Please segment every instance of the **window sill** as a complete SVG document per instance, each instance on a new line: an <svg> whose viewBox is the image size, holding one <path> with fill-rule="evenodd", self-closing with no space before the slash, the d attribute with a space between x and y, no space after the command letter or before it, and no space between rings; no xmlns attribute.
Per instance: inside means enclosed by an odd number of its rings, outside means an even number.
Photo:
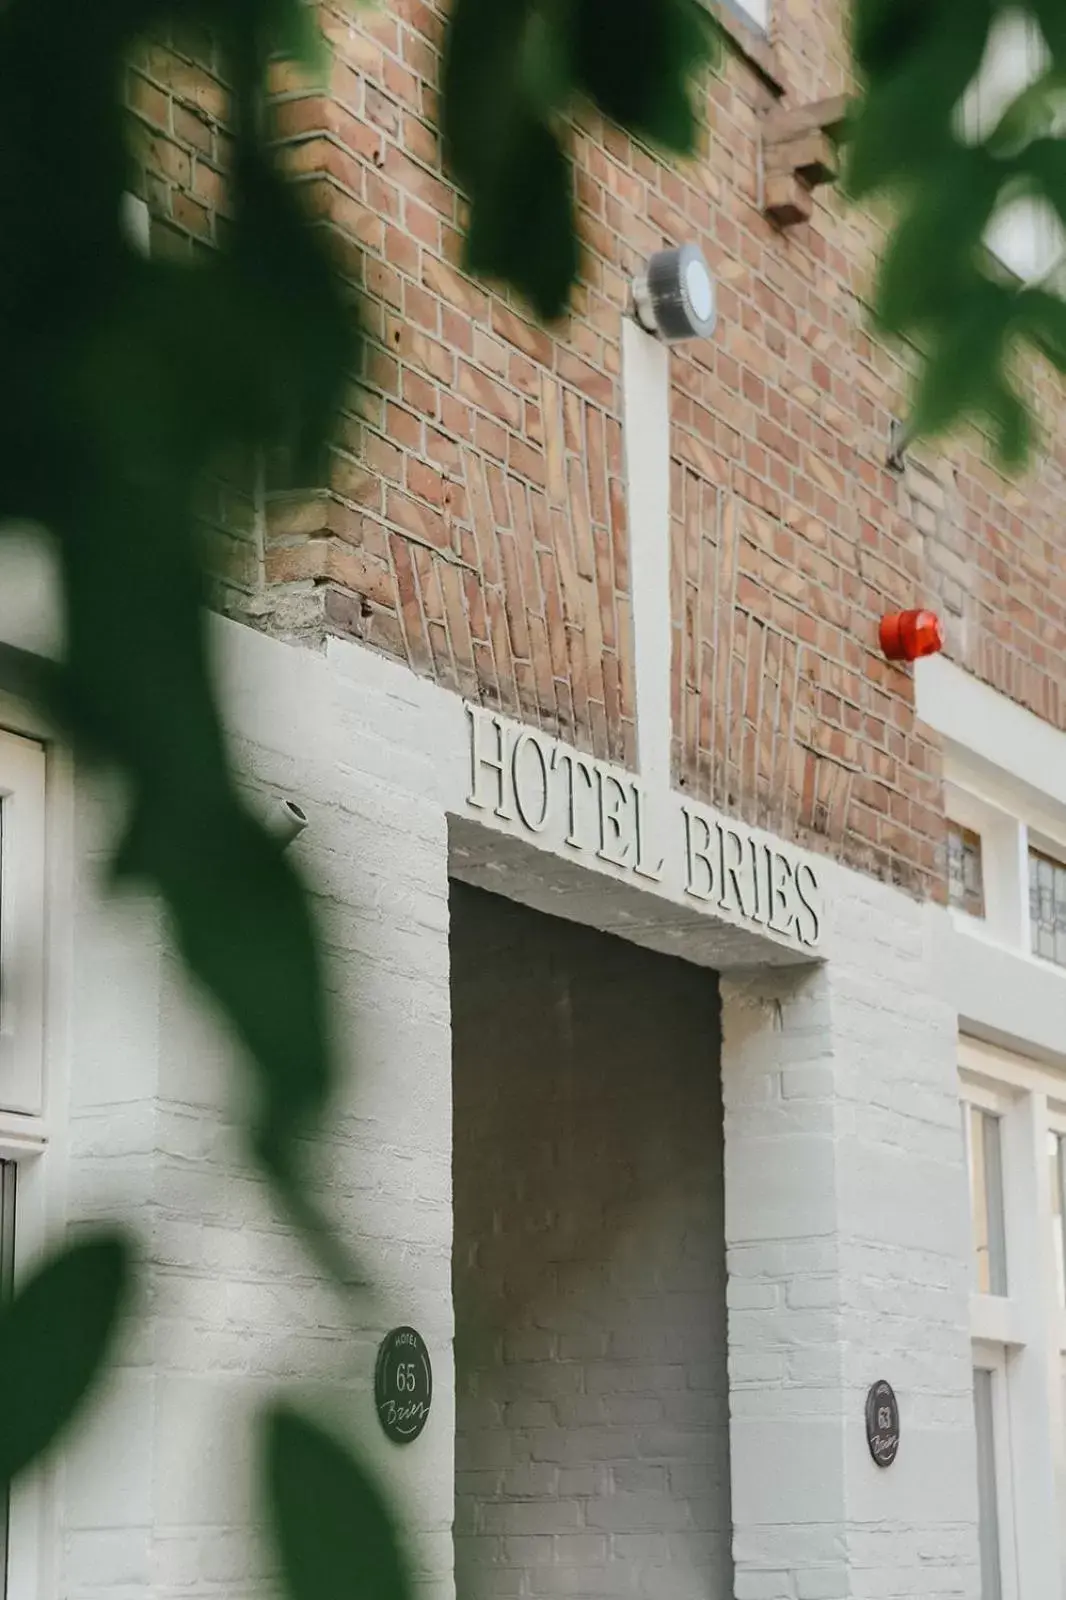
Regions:
<svg viewBox="0 0 1066 1600"><path fill-rule="evenodd" d="M766 33L734 7L730 0L706 0L707 7L740 56L753 67L766 84L779 96L786 93L782 70L777 54Z"/></svg>
<svg viewBox="0 0 1066 1600"><path fill-rule="evenodd" d="M971 1339L998 1345L1021 1346L1026 1342L1022 1336L1021 1319L1018 1305L1010 1297L972 1293L970 1299Z"/></svg>
<svg viewBox="0 0 1066 1600"><path fill-rule="evenodd" d="M948 912L955 930L979 941L985 945L1025 961L1039 971L1066 977L1066 965L1037 954L1025 945L1013 942L988 924L985 919L976 917L957 907L949 907Z"/></svg>

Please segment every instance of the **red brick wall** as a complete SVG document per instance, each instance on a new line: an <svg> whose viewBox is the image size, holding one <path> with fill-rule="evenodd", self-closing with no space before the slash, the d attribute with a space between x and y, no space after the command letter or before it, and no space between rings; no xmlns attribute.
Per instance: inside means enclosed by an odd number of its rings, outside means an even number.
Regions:
<svg viewBox="0 0 1066 1600"><path fill-rule="evenodd" d="M703 245L721 287L717 336L673 355L672 477L675 760L679 782L718 805L921 893L940 892L943 821L937 744L914 722L911 676L879 658L875 625L886 609L931 603L944 613L954 659L1059 726L1066 726L1061 690L1066 594L1058 519L1065 440L1016 487L989 466L985 441L971 433L936 453L916 452L902 475L886 467L890 423L905 410L905 366L870 336L864 307L878 227L824 189L811 223L782 234L759 211L759 119L780 88L791 105L847 88L847 47L837 0L774 0L773 49L731 50L707 91L708 127L700 157L683 167L665 164L589 114L575 133L575 172L586 258L571 317L550 332L458 270L463 203L443 176L434 130L443 9L422 0L391 0L378 11L321 10L337 54L328 97L313 97L289 75L279 75L275 114L288 161L362 297L370 344L366 376L337 427L330 482L311 495L265 495L257 513L214 514L227 608L261 626L316 641L329 631L356 637L456 689L529 718L602 755L633 761L632 646L619 394L620 328L631 276L650 250L694 237ZM129 91L143 128L144 183L164 246L192 250L224 224L224 103L208 52L153 48L138 59ZM1040 372L1032 380L1043 416L1062 415L1059 384Z"/></svg>

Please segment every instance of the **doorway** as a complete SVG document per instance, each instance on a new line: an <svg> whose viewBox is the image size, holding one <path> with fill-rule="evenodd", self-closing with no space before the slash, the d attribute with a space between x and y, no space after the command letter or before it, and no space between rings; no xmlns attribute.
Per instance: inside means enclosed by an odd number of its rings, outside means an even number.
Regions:
<svg viewBox="0 0 1066 1600"><path fill-rule="evenodd" d="M455 1239L453 1259L457 1379L455 1542L458 1590L465 1600L544 1594L723 1600L732 1595L719 1006L714 974L456 883L451 891Z"/></svg>

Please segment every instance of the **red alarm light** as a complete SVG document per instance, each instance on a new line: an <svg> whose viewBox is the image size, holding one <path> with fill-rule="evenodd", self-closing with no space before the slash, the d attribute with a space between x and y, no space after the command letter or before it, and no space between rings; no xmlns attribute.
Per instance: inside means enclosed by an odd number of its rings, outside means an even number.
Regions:
<svg viewBox="0 0 1066 1600"><path fill-rule="evenodd" d="M925 610L915 610L886 615L880 622L880 640L882 649L887 659L895 661L912 661L938 653L943 649L945 641L942 623L936 614Z"/></svg>

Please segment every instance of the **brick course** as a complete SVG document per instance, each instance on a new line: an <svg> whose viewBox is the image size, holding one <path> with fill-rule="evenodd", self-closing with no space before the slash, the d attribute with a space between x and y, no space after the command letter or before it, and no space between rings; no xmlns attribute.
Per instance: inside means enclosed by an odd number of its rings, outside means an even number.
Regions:
<svg viewBox="0 0 1066 1600"><path fill-rule="evenodd" d="M965 433L937 452L913 451L902 473L886 465L891 423L904 412L908 364L873 339L864 308L880 230L832 189L819 190L811 223L781 233L760 212L760 118L773 103L797 104L848 89L843 5L776 0L770 46L733 23L734 42L707 88L707 130L694 162L667 164L587 112L574 131L574 169L585 257L571 315L550 331L458 269L463 202L443 175L435 132L443 8L416 0L397 0L376 13L320 8L336 54L328 94L312 94L290 70L277 73L274 112L286 159L362 297L369 342L366 378L337 423L329 481L311 496L230 497L210 509L225 609L288 638L356 637L453 689L509 710L603 756L634 760L632 633L622 452L619 331L631 277L649 250L694 237L720 282L720 325L714 339L671 358L675 775L693 793L922 895L942 893L943 824L938 743L915 722L911 676L880 659L875 625L884 610L931 603L944 614L952 658L1058 727L1066 727L1060 681L1066 642L1066 589L1058 524L1066 442L1053 436L1023 484L1010 484L989 463L986 439ZM130 67L143 182L159 247L195 252L224 228L225 95L208 45L146 46ZM1058 379L1031 371L1033 399L1050 430L1061 408Z"/></svg>

